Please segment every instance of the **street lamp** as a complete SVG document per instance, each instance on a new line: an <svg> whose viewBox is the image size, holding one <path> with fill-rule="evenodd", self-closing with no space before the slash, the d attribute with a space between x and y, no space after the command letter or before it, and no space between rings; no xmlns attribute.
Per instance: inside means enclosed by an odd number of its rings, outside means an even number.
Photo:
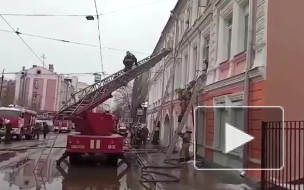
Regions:
<svg viewBox="0 0 304 190"><path fill-rule="evenodd" d="M90 20L94 20L94 17L91 15L89 15L85 17L87 18L85 19Z"/></svg>

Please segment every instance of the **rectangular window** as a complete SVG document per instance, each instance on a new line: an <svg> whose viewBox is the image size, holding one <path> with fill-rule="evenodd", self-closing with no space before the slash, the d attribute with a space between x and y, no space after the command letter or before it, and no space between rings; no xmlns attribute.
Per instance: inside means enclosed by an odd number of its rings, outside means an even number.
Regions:
<svg viewBox="0 0 304 190"><path fill-rule="evenodd" d="M198 73L198 54L197 50L198 50L196 45L193 49L193 66L194 68L193 69L194 73L193 73L195 77L195 79Z"/></svg>
<svg viewBox="0 0 304 190"><path fill-rule="evenodd" d="M34 80L34 88L37 89L38 89L38 81L36 80Z"/></svg>
<svg viewBox="0 0 304 190"><path fill-rule="evenodd" d="M185 55L184 60L184 65L185 71L184 69L185 72L184 82L183 80L184 84L185 86L188 82L189 76L189 70L188 59L188 55Z"/></svg>
<svg viewBox="0 0 304 190"><path fill-rule="evenodd" d="M232 122L234 126L235 127L240 130L242 131L244 130L243 123L244 119L243 116L243 109L237 108L233 108L231 114L232 112L231 116ZM232 151L238 154L241 154L243 150L242 146Z"/></svg>
<svg viewBox="0 0 304 190"><path fill-rule="evenodd" d="M32 103L32 109L35 110L36 108L36 104L34 103Z"/></svg>
<svg viewBox="0 0 304 190"><path fill-rule="evenodd" d="M213 144L214 148L220 149L223 150L225 146L225 132L226 114L226 110L222 108L218 108L214 110L214 119L215 123L214 130L214 142Z"/></svg>
<svg viewBox="0 0 304 190"><path fill-rule="evenodd" d="M231 55L231 51L232 37L232 18L231 18L227 21L228 27L228 37L227 52L227 58L229 59Z"/></svg>
<svg viewBox="0 0 304 190"><path fill-rule="evenodd" d="M244 49L246 52L247 48L248 34L248 28L249 16L248 12L245 12L244 19Z"/></svg>
<svg viewBox="0 0 304 190"><path fill-rule="evenodd" d="M220 116L220 123L219 128L220 126L219 133L219 148L223 150L225 147L225 130L226 114L226 110L224 109L220 109L219 116L220 114L219 118Z"/></svg>
<svg viewBox="0 0 304 190"><path fill-rule="evenodd" d="M209 63L209 52L210 40L210 36L209 35L205 37L204 40L204 52L203 53L205 61L206 59Z"/></svg>
<svg viewBox="0 0 304 190"><path fill-rule="evenodd" d="M175 78L174 83L175 81L175 89L179 88L181 85L181 71L182 71L181 67L181 63L179 62L178 62L175 69L176 69Z"/></svg>
<svg viewBox="0 0 304 190"><path fill-rule="evenodd" d="M32 100L38 99L37 98L38 95L37 92L33 92L32 96Z"/></svg>

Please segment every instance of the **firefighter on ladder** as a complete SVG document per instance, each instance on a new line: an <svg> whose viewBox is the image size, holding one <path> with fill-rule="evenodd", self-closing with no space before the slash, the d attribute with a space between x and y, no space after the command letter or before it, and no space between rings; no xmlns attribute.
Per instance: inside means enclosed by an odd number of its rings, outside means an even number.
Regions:
<svg viewBox="0 0 304 190"><path fill-rule="evenodd" d="M138 66L137 59L133 54L128 51L127 51L123 61L124 67L125 65L124 72L125 72L131 69L134 63L137 67Z"/></svg>
<svg viewBox="0 0 304 190"><path fill-rule="evenodd" d="M191 142L192 129L188 126L186 126L186 132L184 133L179 132L178 134L182 139L182 147L180 153L180 162L186 162L190 160L189 150Z"/></svg>

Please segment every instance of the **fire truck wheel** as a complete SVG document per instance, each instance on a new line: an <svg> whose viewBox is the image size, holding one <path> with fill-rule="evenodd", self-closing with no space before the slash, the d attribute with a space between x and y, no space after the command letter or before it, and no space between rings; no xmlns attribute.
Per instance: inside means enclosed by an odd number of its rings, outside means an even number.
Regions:
<svg viewBox="0 0 304 190"><path fill-rule="evenodd" d="M108 154L107 161L107 163L111 165L116 166L118 161L119 155L115 154Z"/></svg>
<svg viewBox="0 0 304 190"><path fill-rule="evenodd" d="M70 153L69 156L69 161L71 165L76 165L80 164L81 158L81 154L77 153Z"/></svg>

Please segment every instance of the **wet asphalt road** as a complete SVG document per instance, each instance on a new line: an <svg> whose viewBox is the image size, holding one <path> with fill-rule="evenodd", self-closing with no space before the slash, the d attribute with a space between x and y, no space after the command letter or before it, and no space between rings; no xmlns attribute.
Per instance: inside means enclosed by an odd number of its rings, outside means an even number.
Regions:
<svg viewBox="0 0 304 190"><path fill-rule="evenodd" d="M62 163L60 168L56 168L56 160L61 156L64 151L64 148L57 148L52 150L52 153L42 173L45 180L47 190L84 190L88 189L101 190L121 190L134 189L141 190L142 188L138 181L138 176L137 169L133 168L126 170L127 166L123 164L118 167L93 166L77 167L78 168L69 166L68 162ZM36 190L36 182L33 174L33 170L42 150L37 148L45 141L41 140L35 142L31 141L25 143L25 141L19 142L15 142L10 145L0 145L0 165L0 190ZM56 146L61 147L66 145L66 134L60 134L56 142ZM13 151L11 152L3 151L3 148L15 148L22 149L25 145L28 150Z"/></svg>

